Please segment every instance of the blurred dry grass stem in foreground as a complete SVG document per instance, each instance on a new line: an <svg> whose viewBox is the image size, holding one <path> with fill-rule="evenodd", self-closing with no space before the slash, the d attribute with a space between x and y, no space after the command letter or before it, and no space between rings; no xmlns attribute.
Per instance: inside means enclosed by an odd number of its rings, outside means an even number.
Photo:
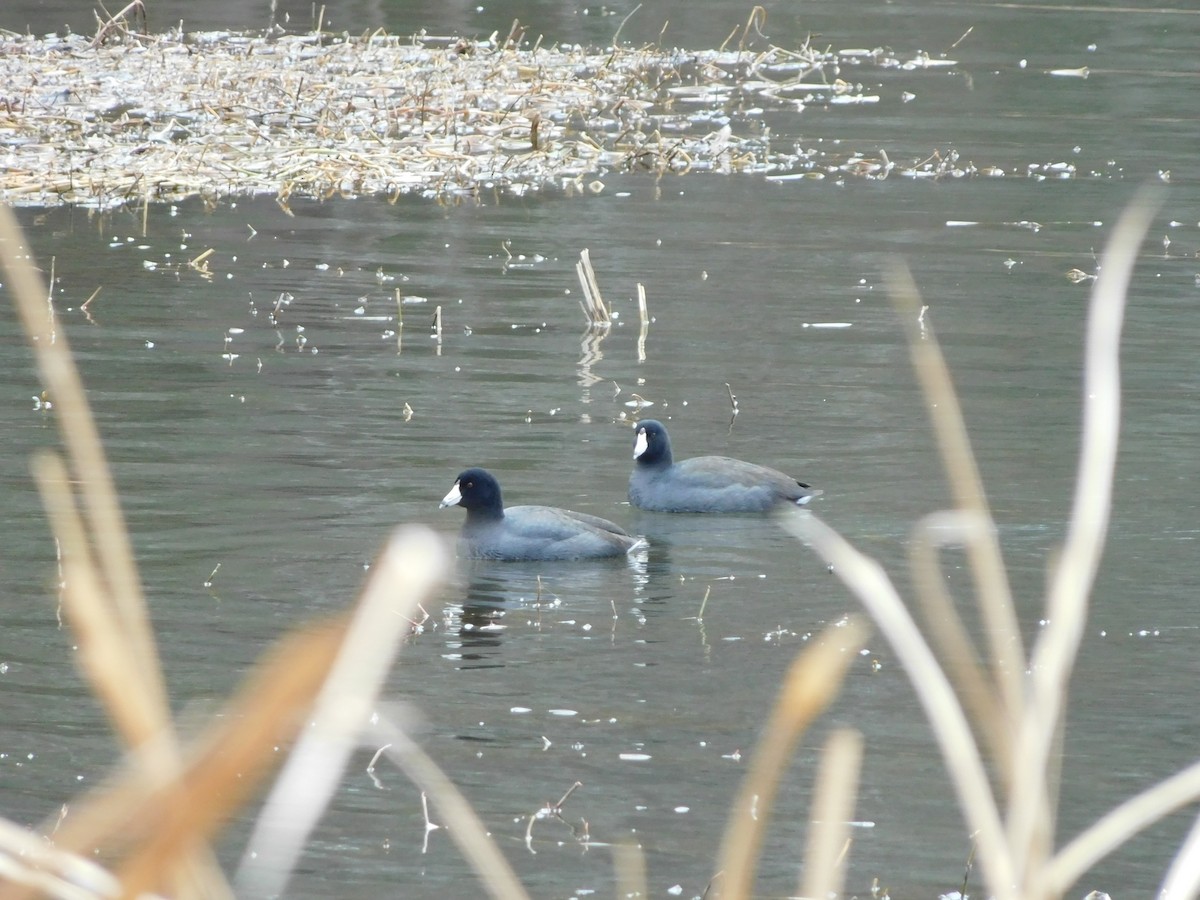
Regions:
<svg viewBox="0 0 1200 900"><path fill-rule="evenodd" d="M743 900L753 896L754 878L764 832L769 822L774 799L781 779L790 764L794 748L800 737L837 696L845 672L866 641L866 626L851 619L847 625L828 627L815 642L797 657L788 671L742 785L730 811L718 857L721 868L714 882L717 894L723 900ZM818 842L821 846L838 841L835 837ZM827 826L840 827L843 822L826 822ZM840 799L830 804L840 807L846 804ZM849 784L857 779L852 779L842 779Z"/></svg>
<svg viewBox="0 0 1200 900"><path fill-rule="evenodd" d="M372 712L386 753L429 798L490 897L521 900L528 895L465 797L404 730L401 711L379 705L381 687L419 603L448 570L445 547L425 528L400 529L386 544L354 609L285 636L269 650L228 705L185 747L176 735L138 575L98 434L48 292L41 285L10 210L0 206L0 257L60 426L66 456L43 452L32 465L62 555L62 608L78 644L78 662L128 750L127 761L100 786L76 799L37 833L0 821L0 900L36 896L89 899L155 892L181 898L233 896L207 844L284 757L276 748L294 746L267 798L237 875L244 896L283 893L308 836L322 814ZM1125 293L1141 239L1157 208L1154 196L1142 192L1115 226L1093 290L1086 351L1083 431L1075 497L1065 546L1052 571L1044 626L1026 659L997 537L949 374L908 272L896 267L890 277L956 505L917 522L912 543L913 581L929 623L922 633L883 568L807 511L781 517L783 526L817 550L861 601L905 667L931 724L972 836L987 893L996 900L1057 900L1104 856L1171 811L1200 799L1200 762L1126 801L1055 851L1058 797L1056 752L1062 740L1067 692L1108 523L1120 412L1118 350ZM776 794L799 738L834 699L865 638L866 625L852 620L830 628L792 664L730 813L711 890L726 900L749 898ZM834 730L822 756L800 892L824 899L842 890L862 747L857 731ZM944 584L938 553L946 546L966 548L986 640L973 640ZM1200 824L1165 875L1162 897L1192 898L1200 891ZM644 894L646 875L639 847L614 850L620 889ZM606 314L585 250L579 266L581 284Z"/></svg>
<svg viewBox="0 0 1200 900"><path fill-rule="evenodd" d="M914 363L931 415L957 509L931 515L918 524L912 544L913 580L928 618L928 636L941 652L940 662L882 568L813 516L799 513L782 518L783 525L827 560L876 621L907 672L934 731L971 834L988 893L997 900L1050 900L1063 896L1095 863L1147 826L1200 797L1200 762L1120 805L1056 852L1054 847L1059 799L1057 754L1063 735L1068 685L1083 634L1089 598L1108 526L1120 420L1119 344L1126 292L1140 244L1160 204L1158 192L1140 191L1115 226L1105 250L1089 307L1083 392L1084 412L1075 494L1065 544L1052 569L1043 627L1026 660L997 538L949 373L908 271L896 264L888 278L909 338ZM971 638L943 582L937 551L948 544L966 549L987 641L982 652ZM1184 851L1200 855L1200 833L1187 844L1169 875L1172 897L1194 897L1200 882L1200 865L1180 866Z"/></svg>
<svg viewBox="0 0 1200 900"><path fill-rule="evenodd" d="M67 458L47 455L35 467L43 497L47 497L67 579L63 589L63 608L76 631L86 675L95 678L96 690L127 749L140 752L140 761L148 778L165 779L179 775L182 753L174 734L166 690L127 533L98 434L64 332L55 322L51 290L43 288L12 209L0 204L0 254L7 283L34 351L38 372L54 406ZM203 845L190 847L157 888L179 896L229 897L233 895L210 852ZM16 884L4 895L18 898L27 892Z"/></svg>
<svg viewBox="0 0 1200 900"><path fill-rule="evenodd" d="M42 452L32 465L62 557L62 608L78 644L78 663L128 749L127 762L101 786L75 799L39 830L54 839L50 848L43 837L0 820L0 898L135 896L153 892L180 898L220 898L234 895L206 843L252 793L308 724L265 808L259 830L269 842L246 878L283 887L309 827L319 817L369 716L397 648L421 602L448 571L448 554L441 539L424 528L402 528L386 543L355 610L284 636L263 658L238 693L186 748L178 739L128 537L99 437L63 331L55 321L51 292L43 288L12 210L0 205L0 258L48 396L52 397L67 457ZM290 817L291 843L270 832L280 808ZM498 852L488 861L494 870L505 863ZM115 878L92 862L93 857L114 870ZM446 819L466 833L451 809ZM301 790L293 782L297 770L305 775Z"/></svg>

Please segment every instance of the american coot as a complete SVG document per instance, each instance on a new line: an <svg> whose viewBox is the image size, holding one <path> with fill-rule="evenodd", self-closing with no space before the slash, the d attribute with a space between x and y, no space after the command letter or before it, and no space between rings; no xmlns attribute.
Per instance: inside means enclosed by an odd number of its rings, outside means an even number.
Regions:
<svg viewBox="0 0 1200 900"><path fill-rule="evenodd" d="M657 420L644 420L635 424L634 468L629 481L629 499L633 505L650 511L701 513L762 512L787 502L803 505L823 493L774 469L727 457L712 456L698 457L674 463L669 436L665 427Z"/></svg>
<svg viewBox="0 0 1200 900"><path fill-rule="evenodd" d="M615 524L602 518L559 508L543 506L519 506L504 508L499 483L488 471L473 467L461 473L450 491L441 502L441 509L460 504L468 513L459 539L459 551L462 556L479 559L520 560L565 560L619 556L646 545L644 539L632 536Z"/></svg>

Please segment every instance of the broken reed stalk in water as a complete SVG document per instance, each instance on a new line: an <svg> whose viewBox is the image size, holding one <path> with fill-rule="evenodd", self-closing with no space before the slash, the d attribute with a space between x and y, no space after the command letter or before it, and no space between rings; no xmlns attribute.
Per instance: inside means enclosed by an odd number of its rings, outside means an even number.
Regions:
<svg viewBox="0 0 1200 900"><path fill-rule="evenodd" d="M577 274L584 297L579 303L591 327L595 329L608 329L611 325L611 312L602 298L594 270L590 261L589 249L584 248L580 254L580 260L576 265Z"/></svg>
<svg viewBox="0 0 1200 900"><path fill-rule="evenodd" d="M792 753L798 739L833 700L840 689L844 673L866 640L866 625L852 618L847 625L830 627L798 656L789 669L741 787L730 810L718 857L720 868L714 881L715 895L724 900L744 900L753 896L755 874L763 836L770 817L779 782L791 761Z"/></svg>
<svg viewBox="0 0 1200 900"><path fill-rule="evenodd" d="M1105 250L1089 310L1084 379L1084 415L1075 495L1064 550L1056 562L1046 600L1046 623L1026 662L1017 642L1006 577L1002 574L995 525L988 512L946 367L931 332L909 327L914 357L959 509L927 518L919 528L914 582L925 590L937 579L936 547L947 542L933 532L943 525L966 546L985 622L991 635L989 679L976 652L961 653L949 663L974 686L991 690L988 702L971 707L982 745L971 732L964 706L882 568L813 516L794 513L781 519L784 526L824 557L876 620L908 674L932 726L973 837L988 892L998 900L1050 900L1061 897L1101 858L1165 815L1200 798L1200 762L1126 801L1055 852L1053 848L1059 799L1054 751L1063 734L1068 684L1082 638L1090 593L1107 529L1120 423L1119 342L1125 295L1139 246L1159 206L1158 195L1142 190L1119 219ZM923 599L938 617L951 617L952 622L930 629L943 648L969 638L944 591ZM893 291L909 321L919 302L907 273L893 275ZM1197 842L1189 838L1166 877L1171 887L1195 888L1200 876L1182 873L1180 861ZM988 782L986 758L1001 777L996 792Z"/></svg>
<svg viewBox="0 0 1200 900"><path fill-rule="evenodd" d="M636 284L638 299L640 327L637 345L638 361L643 363L646 359L645 346L650 322L649 318L646 293L644 285L640 282Z"/></svg>

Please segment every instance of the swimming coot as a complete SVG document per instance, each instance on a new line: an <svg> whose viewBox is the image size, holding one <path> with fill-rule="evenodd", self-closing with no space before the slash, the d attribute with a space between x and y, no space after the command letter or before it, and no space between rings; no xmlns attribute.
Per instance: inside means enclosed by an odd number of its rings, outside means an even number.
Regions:
<svg viewBox="0 0 1200 900"><path fill-rule="evenodd" d="M515 506L504 509L499 483L488 471L472 467L460 473L453 487L440 504L442 508L458 505L466 510L467 516L459 539L459 551L462 556L479 559L518 560L566 560L620 556L645 545L645 541L628 533L615 524L602 518L559 508L543 506Z"/></svg>
<svg viewBox="0 0 1200 900"><path fill-rule="evenodd" d="M629 481L629 499L634 506L651 511L689 513L763 512L783 503L804 504L823 493L774 469L727 457L711 456L697 457L674 463L669 436L665 427L657 420L644 420L635 424L634 468Z"/></svg>

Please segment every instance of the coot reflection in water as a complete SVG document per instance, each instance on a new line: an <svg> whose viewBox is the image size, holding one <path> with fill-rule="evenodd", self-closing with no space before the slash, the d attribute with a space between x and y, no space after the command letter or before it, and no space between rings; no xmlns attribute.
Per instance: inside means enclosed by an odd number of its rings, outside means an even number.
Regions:
<svg viewBox="0 0 1200 900"><path fill-rule="evenodd" d="M584 638L598 634L599 623L621 616L639 601L647 581L648 551L644 549L629 557L627 566L614 567L612 560L580 560L565 568L528 561L463 560L461 604L451 604L446 611L449 647L460 668L502 667L519 660L504 656L504 636L511 630L534 631L566 628Z"/></svg>

